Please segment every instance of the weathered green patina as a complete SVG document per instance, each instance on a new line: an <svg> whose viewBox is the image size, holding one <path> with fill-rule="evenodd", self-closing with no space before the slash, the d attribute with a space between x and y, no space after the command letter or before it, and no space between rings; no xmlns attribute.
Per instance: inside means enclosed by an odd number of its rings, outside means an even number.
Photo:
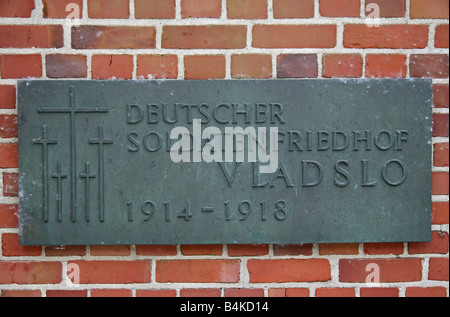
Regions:
<svg viewBox="0 0 450 317"><path fill-rule="evenodd" d="M289 80L119 81L20 81L18 85L19 139L20 237L23 245L144 244L305 243L429 241L431 233L431 160L432 94L431 81L423 79L405 80L378 79L370 80L293 80ZM238 162L239 141L227 155L226 139L231 127L238 136L239 128L246 134L243 143L244 162ZM262 167L269 163L253 162L250 158L255 154L260 160L263 148L270 152L275 168L272 173L264 173ZM178 151L181 142L174 132L176 127L189 131L190 152ZM266 149L277 142L278 152ZM256 136L258 143L252 143L251 136ZM261 143L266 135L267 148ZM175 162L184 154L185 161ZM231 152L232 162L225 162ZM269 138L272 131L277 138Z"/></svg>

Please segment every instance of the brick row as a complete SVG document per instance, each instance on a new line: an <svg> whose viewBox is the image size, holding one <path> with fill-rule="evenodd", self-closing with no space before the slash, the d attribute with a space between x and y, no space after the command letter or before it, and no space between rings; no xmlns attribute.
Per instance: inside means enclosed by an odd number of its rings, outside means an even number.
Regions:
<svg viewBox="0 0 450 317"><path fill-rule="evenodd" d="M87 5L87 13L89 18L96 19L126 19L130 18L129 0L88 0ZM226 6L228 19L267 19L267 0L227 0ZM173 19L175 15L175 0L135 0L135 17L139 19ZM314 0L273 0L273 18L314 18ZM449 3L445 0L411 0L410 15L412 19L448 19ZM181 0L181 18L197 18L201 17L214 18L219 18L221 14L221 0ZM319 14L324 17L360 17L360 0L319 0ZM0 5L0 17L10 17L30 18L35 6L33 0L4 0ZM83 11L83 0L43 0L43 7L42 14L44 18L66 18L71 11L67 12L65 7L69 4L75 4L80 16ZM406 11L404 0L368 0L365 5L378 4L380 11L380 16L384 18L403 17Z"/></svg>
<svg viewBox="0 0 450 317"><path fill-rule="evenodd" d="M367 78L405 78L407 74L407 56L403 54L367 54L366 59L365 73ZM46 64L45 75L50 78L85 78L87 74L87 59L85 55L75 54L47 54L45 58ZM0 67L3 79L32 77L39 78L43 75L41 54L31 54L9 55L0 55ZM314 78L318 76L317 54L280 54L277 58L277 78ZM133 59L131 55L93 55L92 60L92 79L101 79L114 78L131 79L133 70ZM272 74L272 61L270 55L262 54L248 54L244 55L232 55L231 64L231 77L236 78L270 78ZM185 59L185 78L190 79L225 78L225 57L221 55L187 55ZM449 72L449 56L444 54L411 54L409 64L410 76L418 78L448 78ZM174 55L139 55L137 63L137 76L147 78L178 78L178 57ZM359 54L323 54L323 77L327 78L336 77L362 77L363 68L363 57ZM0 108L13 108L14 93L12 86L0 86ZM448 85L435 85L435 106L440 107L448 107ZM207 68L202 66L208 64Z"/></svg>
<svg viewBox="0 0 450 317"><path fill-rule="evenodd" d="M237 49L246 47L247 27L243 25L169 26L163 26L162 43L162 48L177 49ZM425 48L428 43L428 25L383 25L379 27L369 27L364 24L346 24L344 28L344 35L343 44L345 48L365 48L416 49ZM256 24L252 30L253 36L252 47L259 48L334 48L336 44L337 29L336 25L262 25ZM72 49L155 49L156 37L155 27L82 25L78 27L72 27ZM63 40L62 27L57 25L1 25L0 30L0 48L59 48L63 46ZM439 48L448 48L448 25L438 25L435 34L435 46Z"/></svg>
<svg viewBox="0 0 450 317"><path fill-rule="evenodd" d="M407 253L412 254L446 254L448 251L448 234L441 232L432 232L432 242L417 242L409 243ZM363 248L364 254L373 255L399 255L404 254L404 250L403 243L364 243ZM262 256L268 254L268 245L229 245L227 254L232 257L247 256ZM312 256L312 244L291 244L289 245L274 245L273 250L274 256L293 256L297 255ZM319 255L358 255L358 244L349 244L319 244ZM222 255L222 245L181 245L181 251L182 255L213 255L218 256ZM131 252L130 246L110 246L94 245L90 247L90 255L95 256L129 256ZM13 228L17 227L17 205L0 205L0 228ZM136 246L136 255L173 256L177 254L175 246L166 245L168 246ZM50 256L61 256L82 255L86 254L86 246L66 246L50 247L45 247L45 255ZM13 249L18 246L19 237L15 234L9 234L3 236L3 255L14 256L23 251ZM438 205L442 204L442 214L449 202L438 202L433 204L435 210ZM438 224L442 224L447 221L435 221L433 223ZM37 251L35 255L41 255ZM25 255L32 255L28 253Z"/></svg>
<svg viewBox="0 0 450 317"><path fill-rule="evenodd" d="M89 0L87 9L88 17L94 19L126 19L130 17L129 0ZM267 0L227 0L226 6L228 19L267 19ZM173 19L175 15L175 0L135 0L135 17L139 19ZM282 18L314 18L314 0L273 0L273 15L275 19ZM410 7L410 18L415 19L448 19L449 4L447 0L411 0ZM219 18L221 14L221 0L181 0L181 18ZM319 12L321 17L360 17L360 0L319 0ZM0 5L0 17L10 17L30 18L35 6L33 0L4 0ZM43 9L42 14L44 18L64 18L72 12L66 12L66 5L75 4L80 16L83 11L83 0L43 0ZM387 18L402 17L406 14L405 0L368 0L365 2L367 9L363 16L371 12L369 5L375 4L379 6L380 17Z"/></svg>
<svg viewBox="0 0 450 317"><path fill-rule="evenodd" d="M368 54L366 58L366 77L373 78L405 78L407 70L406 56L401 54ZM132 75L133 60L131 56L121 55L93 55L93 79L119 78L130 79ZM283 54L278 56L278 77L282 78L291 77L303 78L308 77L313 78L318 76L317 63L317 56L313 54ZM270 78L272 72L271 57L267 55L232 55L231 76L235 78ZM224 56L216 55L185 56L185 74L187 79L220 78L225 77L225 63ZM67 55L60 54L46 56L47 67L46 72L49 78L81 78L86 77L86 57L82 55ZM173 55L147 55L138 57L137 76L147 78L177 78L177 57ZM323 61L323 77L360 77L362 73L362 56L355 54L325 54ZM425 78L443 78L448 77L448 57L444 55L415 54L411 56L410 70L412 77ZM5 64L3 73L5 78L41 77L40 56L36 55L4 55L3 59ZM435 96L439 99L439 93L444 94L446 87L442 87ZM440 101L445 107L447 98L445 94ZM202 69L202 62L210 65L209 69ZM25 66L11 67L15 64Z"/></svg>
<svg viewBox="0 0 450 317"><path fill-rule="evenodd" d="M159 283L237 283L240 279L240 260L220 259L176 259L172 260L156 260L155 280ZM422 281L422 260L418 258L397 258L383 259L376 258L372 259L339 259L339 281L343 283L364 283L377 281L384 283ZM248 259L247 267L251 283L324 282L330 280L331 276L330 262L326 259ZM75 273L80 284L142 284L151 282L151 260L94 260L90 261L82 260L68 261L68 277L72 279ZM0 264L0 284L56 284L62 282L62 263L55 261L8 261L2 260ZM39 256L42 251L41 247L33 246L26 247L18 245L17 234L3 233L2 238L2 251L4 256ZM432 257L429 261L428 280L448 281L448 258L438 257ZM334 289L321 289L315 296L355 296L351 288L344 288ZM377 269L378 279L373 281L371 275L374 271L374 264ZM286 290L274 290L272 295L286 294ZM246 292L236 290L237 294Z"/></svg>
<svg viewBox="0 0 450 317"><path fill-rule="evenodd" d="M405 293L405 297L446 297L446 291L445 287L407 287ZM268 297L310 297L309 289L303 288L269 288L268 293ZM392 287L378 287L376 288L360 288L360 297L399 297L399 289ZM355 289L351 288L317 288L314 297L355 297ZM90 297L131 297L131 289L91 289L90 293ZM264 297L264 289L246 289L228 288L224 290L224 297L242 297L246 296L255 297ZM180 292L180 297L220 297L221 292L220 289L182 289ZM87 290L55 290L49 289L45 291L45 297L87 297ZM41 290L0 290L0 296L5 297L42 297ZM138 289L136 292L136 297L176 297L176 290L142 290Z"/></svg>

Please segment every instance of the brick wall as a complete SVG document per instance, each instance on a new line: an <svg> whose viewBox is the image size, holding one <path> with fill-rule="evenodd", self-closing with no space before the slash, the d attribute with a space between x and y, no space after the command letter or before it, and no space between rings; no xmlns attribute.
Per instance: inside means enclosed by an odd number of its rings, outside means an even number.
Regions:
<svg viewBox="0 0 450 317"><path fill-rule="evenodd" d="M0 0L0 292L3 296L257 296L448 296L449 260L449 0ZM139 79L155 78L186 79L224 78L328 78L433 77L434 103L433 116L432 241L428 243L377 243L270 245L86 246L25 247L19 245L18 212L18 162L16 89L17 79L28 77L44 79L65 78L103 79L108 78ZM381 26L369 28L366 24L366 4L379 4ZM72 25L63 19L71 12L64 12L70 2L80 9L79 25ZM380 284L366 283L368 264L377 264L380 271ZM73 286L68 278L75 263L80 272L80 284Z"/></svg>

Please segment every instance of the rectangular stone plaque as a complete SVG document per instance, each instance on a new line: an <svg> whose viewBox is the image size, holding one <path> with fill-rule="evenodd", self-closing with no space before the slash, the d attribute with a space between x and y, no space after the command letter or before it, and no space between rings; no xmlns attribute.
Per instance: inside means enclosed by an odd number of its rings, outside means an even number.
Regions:
<svg viewBox="0 0 450 317"><path fill-rule="evenodd" d="M18 82L20 238L23 245L157 244L218 244L378 242L429 241L431 233L431 166L432 88L430 79L289 80L216 80L194 81L173 80L117 81L54 81L26 80Z"/></svg>

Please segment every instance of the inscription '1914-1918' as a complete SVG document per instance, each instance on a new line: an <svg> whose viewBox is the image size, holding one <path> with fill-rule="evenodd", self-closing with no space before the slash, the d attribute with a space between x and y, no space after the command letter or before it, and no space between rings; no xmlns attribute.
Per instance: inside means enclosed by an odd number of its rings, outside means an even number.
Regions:
<svg viewBox="0 0 450 317"><path fill-rule="evenodd" d="M431 183L430 159L431 147L431 82L426 80L226 80L218 81L20 81L19 86L19 156L21 244L140 244L265 243L426 241L430 238L430 192L423 189Z"/></svg>

